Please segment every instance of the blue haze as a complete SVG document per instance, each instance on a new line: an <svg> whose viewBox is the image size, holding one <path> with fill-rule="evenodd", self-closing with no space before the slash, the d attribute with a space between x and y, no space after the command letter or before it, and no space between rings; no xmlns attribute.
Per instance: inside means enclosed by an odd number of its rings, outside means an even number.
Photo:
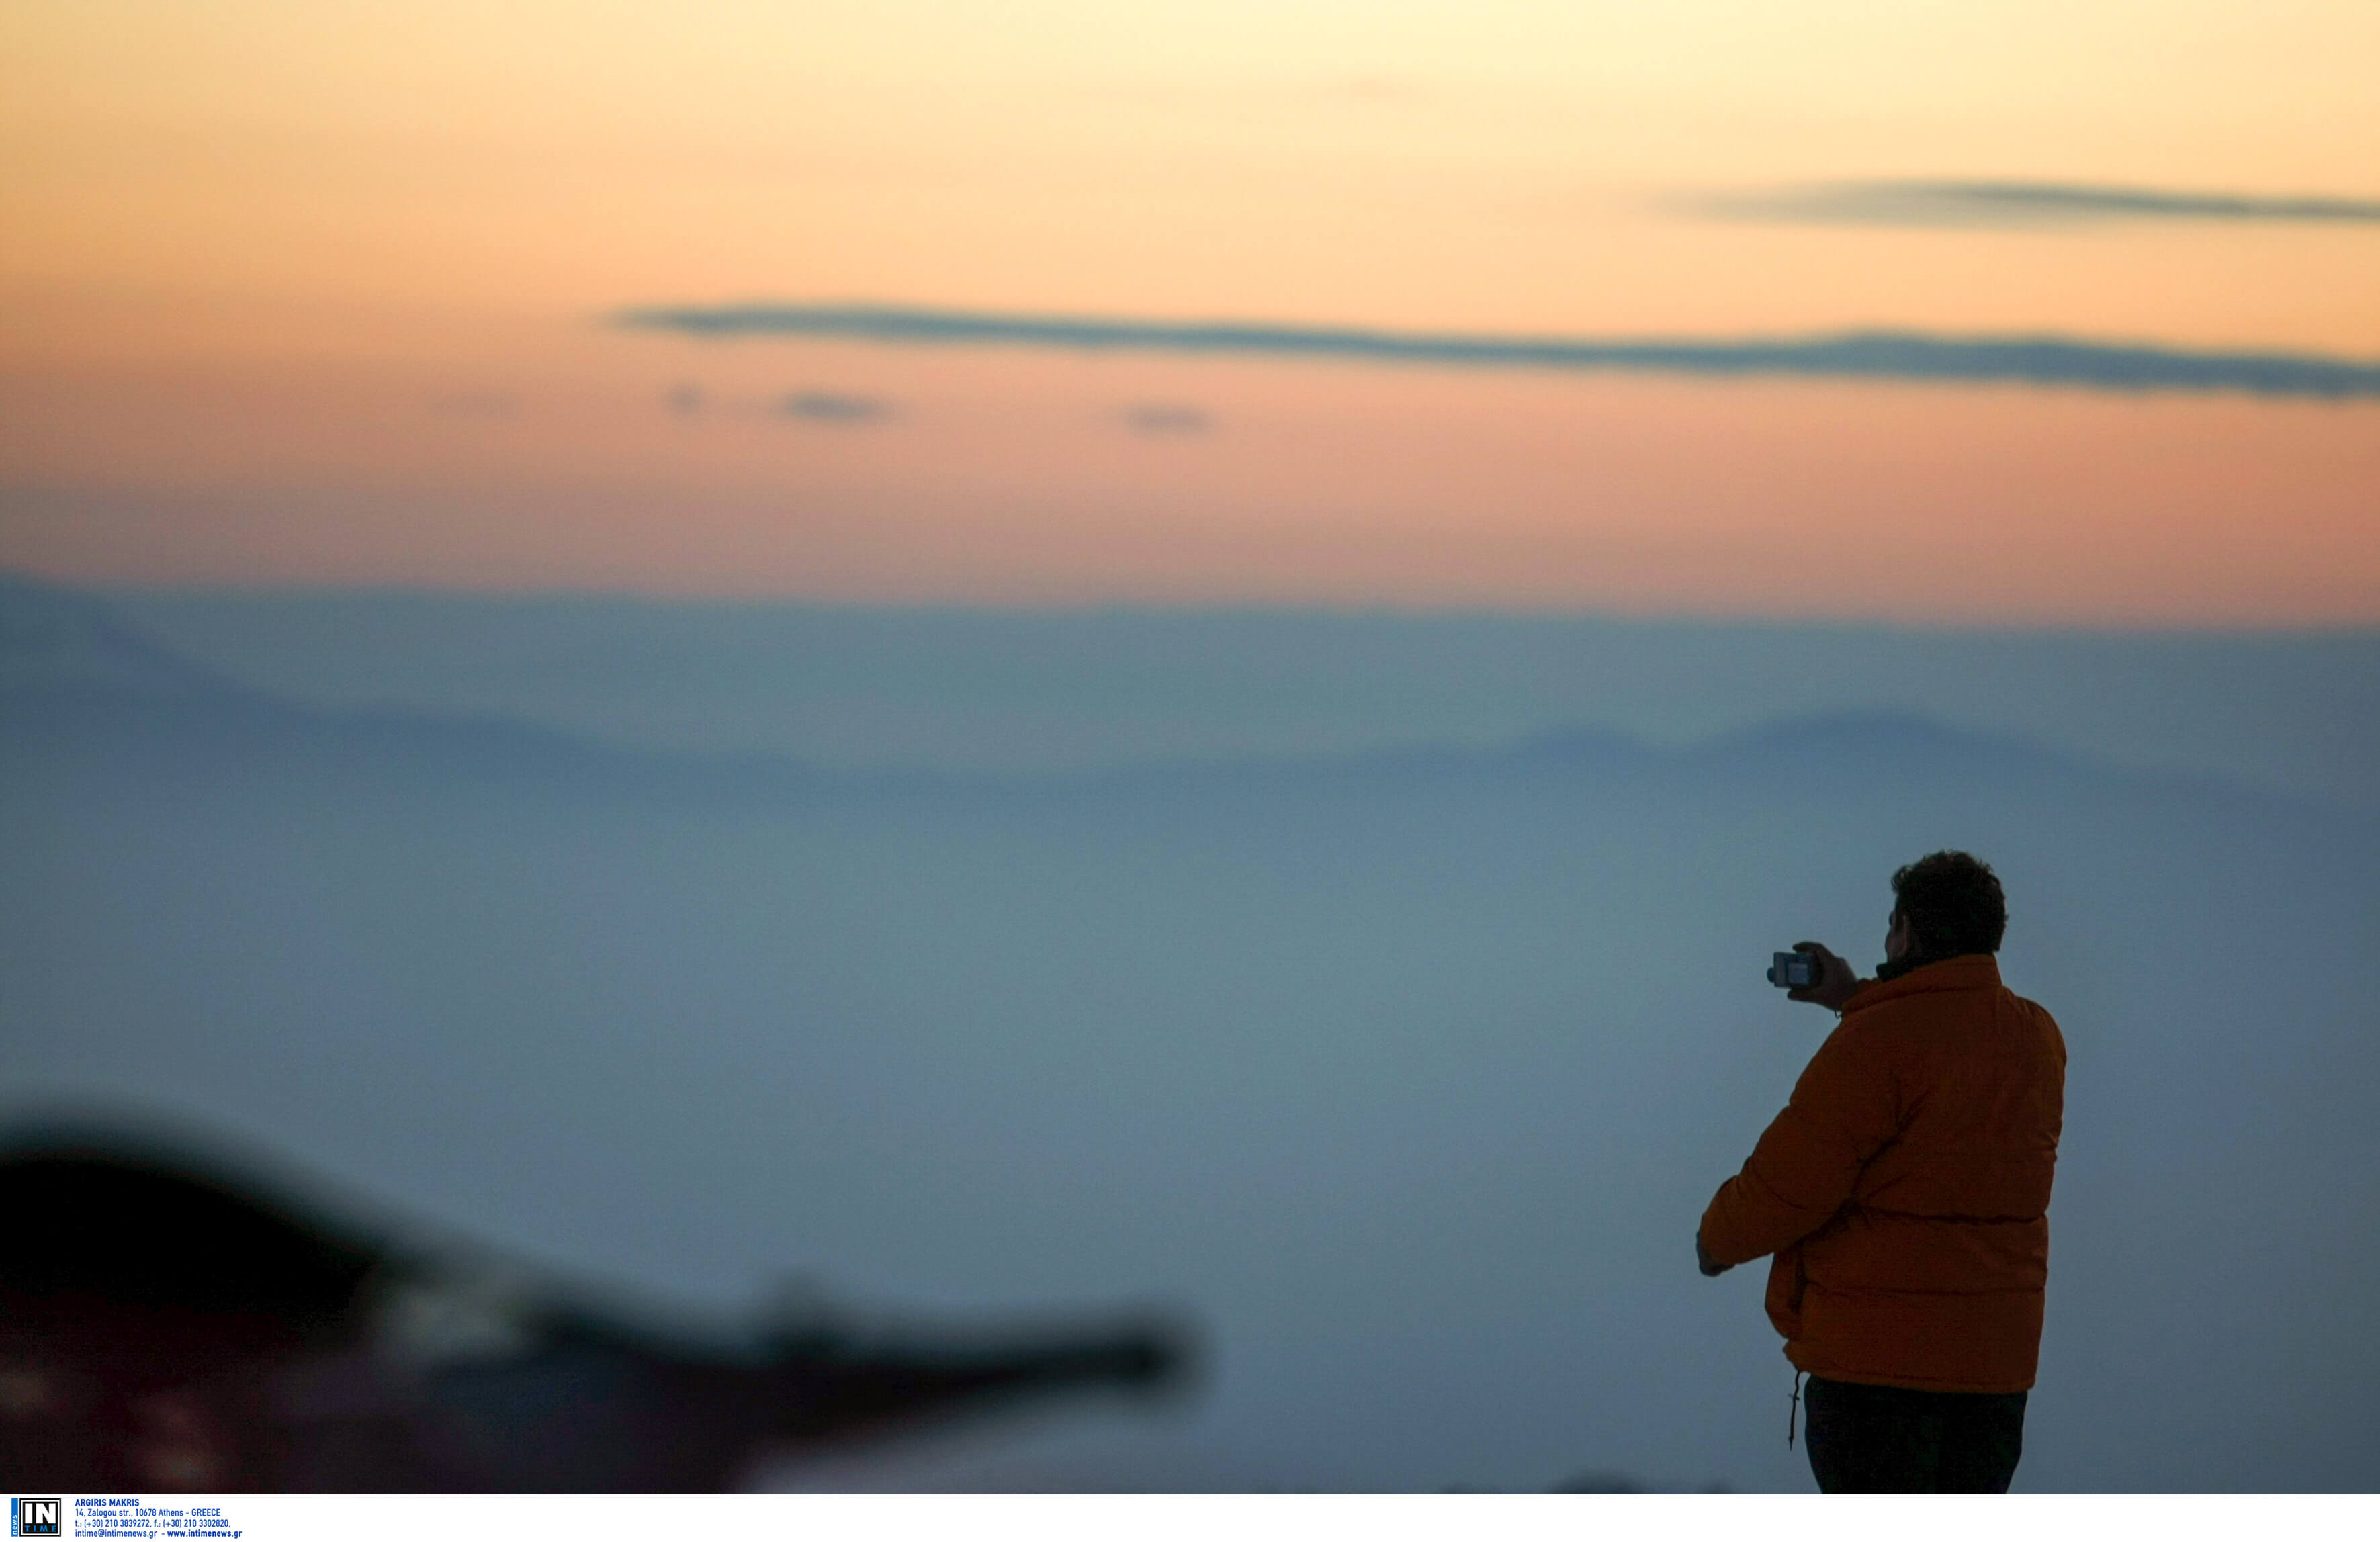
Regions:
<svg viewBox="0 0 2380 1542"><path fill-rule="evenodd" d="M236 679L320 705L511 717L625 747L779 755L821 766L1010 774L1157 763L1339 754L1432 744L1486 748L1589 723L1671 748L1789 717L1851 711L1911 713L2143 770L2195 774L2380 810L2380 629L2220 633L1960 629L1580 616L1257 610L1009 611L347 590L241 592L117 589L107 601L138 632Z"/></svg>
<svg viewBox="0 0 2380 1542"><path fill-rule="evenodd" d="M1067 1415L965 1433L783 1481L861 1485L1543 1488L1590 1472L1665 1487L1808 1487L1780 1429L1789 1373L1760 1312L1758 1269L1706 1282L1690 1267L1694 1219L1779 1103L1828 1022L1759 981L1768 950L1809 934L1874 961L1893 865L1940 844L1970 846L2000 866L2014 899L2007 975L2059 1015L2073 1052L2045 1351L2021 1488L2369 1490L2380 1477L2380 1326L2366 1282L2380 1265L2380 1068L2367 975L2380 935L2380 820L2374 810L1962 726L1957 711L1778 710L1753 724L1661 744L1590 722L1463 744L1443 699L1387 743L1395 684L1328 730L1371 743L1304 742L1208 676L1165 698L1242 735L1207 755L1111 756L1097 766L967 763L968 725L1035 703L1029 662L972 650L1000 618L871 613L880 651L837 694L855 746L869 678L905 713L923 712L933 658L957 722L935 754L819 764L625 709L605 737L494 708L437 648L326 670L379 704L306 698L229 668L228 610L335 617L338 600L95 601L19 583L0 601L0 1063L10 1113L93 1105L215 1123L401 1211L552 1264L689 1301L733 1305L795 1273L848 1297L955 1308L1178 1302L1206 1325L1215 1359L1203 1397L1172 1419ZM1085 619L1090 628L1255 627L1245 691L1291 720L1315 682L1267 697L1288 637L1492 637L1488 623L1229 616ZM2219 681L2311 673L2358 640L2167 640L2163 668L2234 713ZM382 598L353 613L536 634L538 607ZM1059 705L1093 670L1026 617ZM191 654L147 624L178 607L183 637L217 603L218 647ZM1649 655L1675 634L1547 623L1558 638L1633 637ZM591 711L601 653L550 718ZM1439 669L1513 693L1459 650ZM553 601L574 623L642 612ZM628 698L645 637L613 655ZM492 670L502 694L536 671L518 658Z"/></svg>

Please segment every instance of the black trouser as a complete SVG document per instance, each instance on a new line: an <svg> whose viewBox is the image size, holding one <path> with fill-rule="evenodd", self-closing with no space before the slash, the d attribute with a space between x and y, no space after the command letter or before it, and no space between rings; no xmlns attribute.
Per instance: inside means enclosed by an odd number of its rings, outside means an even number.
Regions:
<svg viewBox="0 0 2380 1542"><path fill-rule="evenodd" d="M1803 1392L1809 1461L1823 1493L2006 1493L2020 1459L2027 1394L1938 1392L1812 1378Z"/></svg>

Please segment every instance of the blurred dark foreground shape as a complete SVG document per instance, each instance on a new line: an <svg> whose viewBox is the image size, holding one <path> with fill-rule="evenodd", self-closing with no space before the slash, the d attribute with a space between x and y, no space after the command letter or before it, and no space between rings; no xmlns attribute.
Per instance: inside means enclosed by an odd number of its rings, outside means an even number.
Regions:
<svg viewBox="0 0 2380 1542"><path fill-rule="evenodd" d="M713 1337L574 1303L560 1285L398 1247L369 1230L312 1214L227 1168L100 1135L54 1135L0 1143L0 1206L10 1237L0 1269L0 1481L16 1491L676 1492L733 1489L757 1465L988 1407L1095 1389L1157 1390L1182 1380L1187 1354L1179 1333L1154 1320L1008 1337L859 1335L820 1319Z"/></svg>

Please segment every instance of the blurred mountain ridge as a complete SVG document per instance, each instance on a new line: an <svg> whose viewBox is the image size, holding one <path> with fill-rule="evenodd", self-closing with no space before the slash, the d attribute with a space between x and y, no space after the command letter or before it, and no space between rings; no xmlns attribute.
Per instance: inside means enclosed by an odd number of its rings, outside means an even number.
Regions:
<svg viewBox="0 0 2380 1542"><path fill-rule="evenodd" d="M69 585L72 596L103 602L115 624L247 687L328 710L513 719L620 748L780 758L830 771L979 773L989 777L1407 752L1427 747L1500 753L1587 724L1661 750L1685 751L1794 720L1883 711L2017 739L2114 766L2197 775L2380 811L2380 630L1916 625L1840 619L1119 604L1079 608L370 588L172 589Z"/></svg>
<svg viewBox="0 0 2380 1542"><path fill-rule="evenodd" d="M1920 712L1876 708L1791 715L1678 748L1658 747L1600 725L1576 724L1488 747L1429 742L1336 751L1187 756L1101 769L1006 771L905 767L823 768L790 755L625 747L508 714L431 711L405 706L323 707L245 685L126 625L103 600L0 572L0 721L12 743L155 766L259 767L276 762L493 777L535 777L625 795L771 797L841 790L1101 791L1351 781L1383 783L1435 779L1576 778L1587 780L1826 778L1856 764L1862 772L1955 779L2052 777L2214 792L2281 807L2325 802L2201 775L2124 768L2012 735L1959 727Z"/></svg>
<svg viewBox="0 0 2380 1542"><path fill-rule="evenodd" d="M189 660L124 625L103 601L0 568L0 690L94 688L166 696L242 694L244 689L222 674Z"/></svg>

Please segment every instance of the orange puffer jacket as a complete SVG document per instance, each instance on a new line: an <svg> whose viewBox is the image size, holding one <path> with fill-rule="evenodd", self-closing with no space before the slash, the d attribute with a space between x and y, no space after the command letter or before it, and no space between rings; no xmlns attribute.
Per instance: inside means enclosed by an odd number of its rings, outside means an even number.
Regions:
<svg viewBox="0 0 2380 1542"><path fill-rule="evenodd" d="M2003 988L1994 957L1975 953L1935 963L1859 990L1739 1174L1719 1189L1701 1221L1701 1244L1715 1264L1732 1265L1774 1253L1766 1305L1794 1366L1831 1379L1951 1391L2011 1392L2034 1385L2043 1318L2048 1245L2047 1209L2061 1125L2065 1045L2048 1013Z"/></svg>

